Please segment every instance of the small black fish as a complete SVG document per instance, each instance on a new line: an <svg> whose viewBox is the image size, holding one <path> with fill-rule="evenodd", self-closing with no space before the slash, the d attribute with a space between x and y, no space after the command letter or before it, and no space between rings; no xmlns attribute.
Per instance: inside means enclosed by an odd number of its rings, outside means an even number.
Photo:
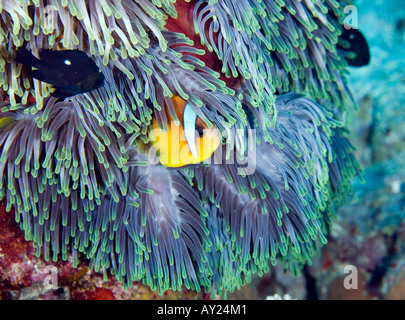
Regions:
<svg viewBox="0 0 405 320"><path fill-rule="evenodd" d="M51 95L60 98L66 98L74 95L91 91L100 87L104 84L104 75L94 62L85 52L78 50L68 50L56 51L43 49L39 51L40 60L34 56L26 48L20 48L17 52L16 62L35 68L31 73L32 77L44 82L54 85L56 89Z"/></svg>
<svg viewBox="0 0 405 320"><path fill-rule="evenodd" d="M370 52L368 44L365 38L361 32L357 29L348 29L344 28L342 33L339 38L339 41L336 47L343 52L347 61L349 65L355 67L359 67L367 65L370 63ZM356 55L353 58L353 52Z"/></svg>

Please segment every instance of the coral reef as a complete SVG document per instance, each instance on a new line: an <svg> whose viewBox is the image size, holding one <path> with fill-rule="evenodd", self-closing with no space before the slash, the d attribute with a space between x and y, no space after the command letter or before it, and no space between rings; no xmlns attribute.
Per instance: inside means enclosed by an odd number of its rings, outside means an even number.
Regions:
<svg viewBox="0 0 405 320"><path fill-rule="evenodd" d="M360 151L357 155L360 162L365 166L369 166L391 160L397 163L403 163L403 141L404 137L402 127L405 120L403 110L405 103L405 86L404 81L405 65L403 61L405 34L401 26L405 18L405 9L400 1L392 1L388 3L381 1L373 1L373 5L369 6L365 5L363 1L356 1L359 14L358 25L363 29L372 50L372 59L369 66L352 72L348 80L359 106L358 111L352 121L352 133L351 138Z"/></svg>

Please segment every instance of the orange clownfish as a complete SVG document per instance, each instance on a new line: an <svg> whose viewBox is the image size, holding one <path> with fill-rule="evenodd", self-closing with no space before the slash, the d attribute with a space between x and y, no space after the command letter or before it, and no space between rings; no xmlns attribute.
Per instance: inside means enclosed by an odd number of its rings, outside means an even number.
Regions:
<svg viewBox="0 0 405 320"><path fill-rule="evenodd" d="M150 140L155 148L159 153L159 159L161 164L168 167L179 167L191 164L199 163L211 157L212 153L220 146L220 136L214 124L210 129L205 123L195 112L188 102L177 96L173 96L171 100L177 116L182 121L178 126L168 112L166 113L168 118L168 131L164 132L159 128L155 117L152 121L152 130L150 133Z"/></svg>

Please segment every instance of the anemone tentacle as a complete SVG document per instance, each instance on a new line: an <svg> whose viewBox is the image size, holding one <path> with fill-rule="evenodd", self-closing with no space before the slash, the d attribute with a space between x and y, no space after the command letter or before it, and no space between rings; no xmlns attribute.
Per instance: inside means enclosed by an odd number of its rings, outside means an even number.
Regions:
<svg viewBox="0 0 405 320"><path fill-rule="evenodd" d="M200 34L201 42L218 55L223 65L222 70L229 77L243 77L244 101L249 108L259 108L258 123L261 129L274 125L274 119L263 120L263 114L276 116L277 112L274 108L275 95L290 92L304 92L315 99L330 100L342 109L351 99L344 85L343 70L347 65L341 54L336 50L337 30L341 31L340 20L342 14L336 7L335 1L318 2L314 4L310 1L301 2L293 1L278 2L272 1L264 1L260 2L247 0L239 1L236 6L233 1L225 0L210 1L199 0L194 8L195 26L196 32ZM312 41L317 38L321 41ZM262 132L266 135L266 129Z"/></svg>
<svg viewBox="0 0 405 320"><path fill-rule="evenodd" d="M208 280L199 276L204 272L207 277L211 272L207 263L207 258L203 246L211 246L207 237L208 231L201 218L207 214L197 196L178 170L170 170L162 166L136 166L131 168L122 177L128 184L129 192L127 196L122 196L116 201L107 196L103 199L102 204L95 209L89 228L93 233L89 235L91 243L88 256L93 260L97 270L101 267L110 267L120 281L125 280L127 285L131 285L133 281L141 280L161 293L168 289L180 290L182 285L198 291L203 287L207 290L209 286ZM139 161L146 161L146 155L138 154ZM138 153L133 149L131 159Z"/></svg>

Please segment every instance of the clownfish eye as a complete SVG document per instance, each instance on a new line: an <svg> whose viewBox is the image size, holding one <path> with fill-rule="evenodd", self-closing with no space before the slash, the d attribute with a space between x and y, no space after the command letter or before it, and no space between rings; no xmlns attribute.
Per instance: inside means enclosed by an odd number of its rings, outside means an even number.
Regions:
<svg viewBox="0 0 405 320"><path fill-rule="evenodd" d="M200 126L196 125L196 130L198 134L200 137L204 136L204 128Z"/></svg>

